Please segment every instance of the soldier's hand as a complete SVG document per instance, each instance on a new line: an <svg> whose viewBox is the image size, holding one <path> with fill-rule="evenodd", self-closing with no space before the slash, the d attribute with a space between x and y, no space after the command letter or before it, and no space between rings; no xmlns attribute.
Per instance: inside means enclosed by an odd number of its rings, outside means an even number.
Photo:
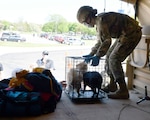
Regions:
<svg viewBox="0 0 150 120"><path fill-rule="evenodd" d="M91 63L90 62L93 56L91 55L83 55L85 56L81 56L83 57L85 62L87 63Z"/></svg>
<svg viewBox="0 0 150 120"><path fill-rule="evenodd" d="M88 58L93 56L89 54L87 55L83 55L82 57L84 58Z"/></svg>
<svg viewBox="0 0 150 120"><path fill-rule="evenodd" d="M95 66L99 65L100 57L96 56L94 56L93 58L92 56L92 61L91 65L94 66Z"/></svg>

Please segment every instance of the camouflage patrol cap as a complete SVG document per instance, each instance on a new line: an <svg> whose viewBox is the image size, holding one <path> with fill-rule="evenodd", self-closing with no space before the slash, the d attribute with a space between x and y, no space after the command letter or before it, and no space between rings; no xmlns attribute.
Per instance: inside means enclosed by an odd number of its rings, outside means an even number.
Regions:
<svg viewBox="0 0 150 120"><path fill-rule="evenodd" d="M89 6L84 6L80 7L77 13L77 20L81 23L85 22L85 20L88 16L90 14L93 12L93 8Z"/></svg>

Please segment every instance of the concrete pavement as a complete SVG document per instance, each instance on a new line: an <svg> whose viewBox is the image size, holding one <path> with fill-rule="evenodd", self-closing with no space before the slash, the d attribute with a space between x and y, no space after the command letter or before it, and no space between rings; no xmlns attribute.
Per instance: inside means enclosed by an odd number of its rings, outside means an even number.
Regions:
<svg viewBox="0 0 150 120"><path fill-rule="evenodd" d="M132 90L130 92L130 99L128 100L116 100L105 98L98 102L89 104L85 103L76 103L72 102L66 94L65 92L62 93L62 97L60 102L57 105L55 112L35 117L31 117L15 118L16 117L8 118L4 118L0 117L0 120L134 120L132 119L139 120L150 120L150 101L144 101L141 103L137 105L136 103L139 99L139 97L143 97L144 95L145 94L140 94L136 91ZM36 51L40 51L44 49L42 48L36 48L32 49L26 48L15 48L5 47L1 47L0 50L0 55L10 53L10 51L13 52L23 52ZM71 46L67 48L66 47L62 48L57 48L57 50L66 49L73 49L73 47ZM54 50L54 48L48 48L48 50ZM76 48L75 46L75 49L79 49L81 48Z"/></svg>
<svg viewBox="0 0 150 120"><path fill-rule="evenodd" d="M117 100L109 99L105 98L98 102L89 104L85 103L75 103L70 100L66 94L66 93L63 92L61 100L57 105L55 112L35 117L11 118L0 118L0 120L150 120L150 103L149 101L145 101L137 105L136 102L136 101L140 99L138 97L142 95L140 94L139 94L135 91L130 91L130 99L128 100Z"/></svg>

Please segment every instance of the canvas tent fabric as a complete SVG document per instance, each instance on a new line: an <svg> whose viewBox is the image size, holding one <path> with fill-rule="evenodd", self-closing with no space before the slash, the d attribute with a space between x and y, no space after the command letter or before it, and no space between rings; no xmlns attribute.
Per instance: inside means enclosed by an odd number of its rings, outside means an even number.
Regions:
<svg viewBox="0 0 150 120"><path fill-rule="evenodd" d="M126 2L133 4L137 3L136 2L136 0L120 0Z"/></svg>
<svg viewBox="0 0 150 120"><path fill-rule="evenodd" d="M133 8L136 3L136 1L138 2L138 9L137 18L139 19L136 19L140 22L141 26L143 26L150 25L149 17L146 16L150 16L150 11L149 13L150 9L150 0L124 0L120 0L131 4L133 4Z"/></svg>

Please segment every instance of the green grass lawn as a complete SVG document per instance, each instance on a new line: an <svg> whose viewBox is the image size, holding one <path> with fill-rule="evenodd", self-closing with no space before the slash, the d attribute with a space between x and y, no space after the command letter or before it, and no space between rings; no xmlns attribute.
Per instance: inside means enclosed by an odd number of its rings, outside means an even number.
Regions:
<svg viewBox="0 0 150 120"><path fill-rule="evenodd" d="M22 42L8 42L0 41L0 46L4 46L15 47L51 47L49 46L54 47L59 46L59 47L63 46L67 46L69 45L63 44L58 44L60 43L56 44L44 43L36 43ZM97 40L92 41L94 40L84 40L85 44L85 45L90 46L94 45L96 41Z"/></svg>
<svg viewBox="0 0 150 120"><path fill-rule="evenodd" d="M61 45L65 46L62 44L53 44L39 43L41 44L37 43L33 43L21 42L22 43L14 42L6 42L0 41L0 46L4 46L17 47L43 47L56 46L63 46Z"/></svg>

